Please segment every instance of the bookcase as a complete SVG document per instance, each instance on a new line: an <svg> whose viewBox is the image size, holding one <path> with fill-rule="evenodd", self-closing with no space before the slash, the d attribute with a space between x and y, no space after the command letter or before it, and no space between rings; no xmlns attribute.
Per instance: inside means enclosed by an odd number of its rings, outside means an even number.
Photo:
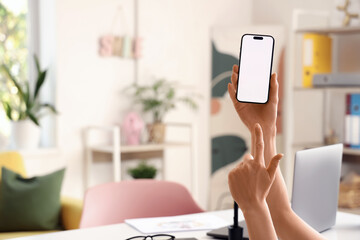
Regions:
<svg viewBox="0 0 360 240"><path fill-rule="evenodd" d="M324 87L320 88L316 87L306 88L302 87L302 38L305 33L325 34L332 37L332 73L343 72L339 67L339 45L341 38L345 37L348 39L360 37L360 26L346 27L330 27L330 13L321 11L294 10L292 18L292 23L288 40L289 42L289 48L287 52L288 65L286 71L286 80L284 83L284 99L283 103L284 115L283 122L283 150L285 154L285 160L283 166L284 174L289 192L291 193L293 173L293 167L295 152L302 149L322 146L325 145L325 137L329 135L330 131L334 132L338 142L343 142L344 136L344 130L346 99L346 93L360 93L360 86L338 87ZM351 164L356 165L360 168L360 149L344 148L342 175L350 168L345 166L347 159L351 159ZM360 72L360 60L357 64ZM360 48L360 41L356 47ZM341 64L347 64L342 61Z"/></svg>

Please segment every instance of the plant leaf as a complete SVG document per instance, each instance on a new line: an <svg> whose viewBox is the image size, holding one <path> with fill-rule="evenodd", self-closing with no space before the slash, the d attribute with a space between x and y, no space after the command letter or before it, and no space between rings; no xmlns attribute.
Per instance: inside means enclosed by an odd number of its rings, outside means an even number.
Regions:
<svg viewBox="0 0 360 240"><path fill-rule="evenodd" d="M189 97L183 97L178 99L180 100L178 101L181 101L189 105L192 109L196 110L198 107L197 103L192 99Z"/></svg>
<svg viewBox="0 0 360 240"><path fill-rule="evenodd" d="M35 60L36 68L39 75L41 72L40 66L38 58L36 54L34 54L33 58L34 56L34 62Z"/></svg>
<svg viewBox="0 0 360 240"><path fill-rule="evenodd" d="M166 98L170 100L171 99L173 99L175 95L175 91L174 88L171 87L168 92L166 96Z"/></svg>
<svg viewBox="0 0 360 240"><path fill-rule="evenodd" d="M12 117L12 109L10 105L6 102L3 101L3 103L2 101L3 107L9 120L13 120Z"/></svg>
<svg viewBox="0 0 360 240"><path fill-rule="evenodd" d="M35 116L34 114L27 110L26 113L31 120L38 126L40 126L38 120Z"/></svg>
<svg viewBox="0 0 360 240"><path fill-rule="evenodd" d="M153 86L153 90L156 92L158 92L159 88L164 84L165 80L163 79L159 79L161 80L156 81L154 85Z"/></svg>
<svg viewBox="0 0 360 240"><path fill-rule="evenodd" d="M46 103L44 104L40 104L41 109L42 108L46 108L50 109L53 113L58 114L57 110L56 109L52 104Z"/></svg>
<svg viewBox="0 0 360 240"><path fill-rule="evenodd" d="M47 70L44 71L39 73L36 84L35 88L34 99L33 97L34 101L37 97L42 85L43 85L44 82L46 77L47 71Z"/></svg>
<svg viewBox="0 0 360 240"><path fill-rule="evenodd" d="M31 108L31 104L32 106L30 99L30 89L28 80L25 84L26 90L24 93L24 97L26 108Z"/></svg>
<svg viewBox="0 0 360 240"><path fill-rule="evenodd" d="M10 71L7 67L6 65L2 65L2 67L4 70L6 74L13 83L18 90L19 97L20 97L22 101L26 100L24 98L24 92L20 85L15 79L12 75Z"/></svg>
<svg viewBox="0 0 360 240"><path fill-rule="evenodd" d="M143 109L145 113L146 112L150 110L153 110L157 108L163 104L164 103L156 99L144 99L141 101L143 105Z"/></svg>

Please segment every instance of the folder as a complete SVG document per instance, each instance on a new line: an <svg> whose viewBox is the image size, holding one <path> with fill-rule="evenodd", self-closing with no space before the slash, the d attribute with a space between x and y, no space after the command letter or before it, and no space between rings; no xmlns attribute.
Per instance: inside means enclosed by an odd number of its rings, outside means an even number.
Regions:
<svg viewBox="0 0 360 240"><path fill-rule="evenodd" d="M308 33L303 35L303 87L312 87L312 79L314 74L319 73L330 73L332 70L332 40L329 36L325 35Z"/></svg>

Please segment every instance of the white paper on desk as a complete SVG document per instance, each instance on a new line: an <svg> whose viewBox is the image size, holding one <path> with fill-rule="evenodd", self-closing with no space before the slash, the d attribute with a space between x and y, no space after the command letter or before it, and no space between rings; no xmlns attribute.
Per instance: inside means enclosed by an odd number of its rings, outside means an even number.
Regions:
<svg viewBox="0 0 360 240"><path fill-rule="evenodd" d="M185 215L169 217L148 218L128 219L124 222L135 228L141 232L146 234L153 233L176 232L183 231L208 230L223 227L229 225L229 223L221 218L213 215L207 214L193 214L189 215Z"/></svg>

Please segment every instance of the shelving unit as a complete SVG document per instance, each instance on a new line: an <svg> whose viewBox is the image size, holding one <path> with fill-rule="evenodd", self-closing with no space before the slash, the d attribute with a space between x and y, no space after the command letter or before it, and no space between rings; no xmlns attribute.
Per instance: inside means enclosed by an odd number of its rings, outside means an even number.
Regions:
<svg viewBox="0 0 360 240"><path fill-rule="evenodd" d="M333 37L333 59L332 68L334 73L338 72L338 36L350 36L360 34L360 26L352 27L328 27L329 23L329 12L297 10L293 12L292 27L289 38L290 50L287 55L289 65L287 69L287 76L284 88L284 134L283 148L286 157L285 166L285 177L289 192L291 192L294 154L296 150L312 147L318 147L324 145L323 141L331 123L334 119L334 113L332 111L337 108L330 104L334 95L338 98L347 93L360 93L360 86L348 87L323 87L305 88L300 85L298 80L301 79L302 69L299 72L299 63L303 59L299 49L299 38L305 33L327 34ZM319 141L318 137L308 142L296 142L295 129L300 129L295 123L297 120L295 114L297 110L295 102L299 103L299 98L310 94L319 96L316 98L321 101L322 109L319 113L322 117L322 134L322 139ZM360 156L360 149L344 148L344 154ZM315 104L310 104L305 107L313 108ZM345 96L344 98L343 110L345 110ZM315 116L305 116L311 119ZM343 131L341 131L340 142L342 137ZM337 124L342 121L335 120ZM342 114L342 109L338 110ZM339 105L343 104L340 101Z"/></svg>
<svg viewBox="0 0 360 240"><path fill-rule="evenodd" d="M347 27L334 27L316 28L299 28L295 30L295 33L309 33L328 34L358 34L360 31L360 27L358 26L351 26Z"/></svg>
<svg viewBox="0 0 360 240"><path fill-rule="evenodd" d="M355 214L360 215L360 208L338 208L338 210L342 212Z"/></svg>
<svg viewBox="0 0 360 240"><path fill-rule="evenodd" d="M192 124L180 123L167 123L166 127L174 127L189 128L189 140L185 142L167 142L159 144L148 143L137 145L121 145L121 137L120 128L117 126L97 126L87 127L84 132L85 158L84 173L84 189L87 189L90 185L90 181L92 170L94 167L94 154L97 153L112 154L112 159L113 181L117 182L121 181L121 162L127 160L142 159L157 158L161 158L161 165L162 179L166 179L165 162L166 164L164 153L167 149L177 147L186 147L190 149L190 156L189 161L190 161L191 191L194 196L197 196L197 175L196 177L198 163L197 162L197 149L195 145L196 133L196 129ZM90 134L94 132L106 132L111 134L112 138L112 144L91 144L90 140Z"/></svg>
<svg viewBox="0 0 360 240"><path fill-rule="evenodd" d="M344 148L343 151L344 154L352 155L356 155L360 156L360 149L348 148Z"/></svg>

